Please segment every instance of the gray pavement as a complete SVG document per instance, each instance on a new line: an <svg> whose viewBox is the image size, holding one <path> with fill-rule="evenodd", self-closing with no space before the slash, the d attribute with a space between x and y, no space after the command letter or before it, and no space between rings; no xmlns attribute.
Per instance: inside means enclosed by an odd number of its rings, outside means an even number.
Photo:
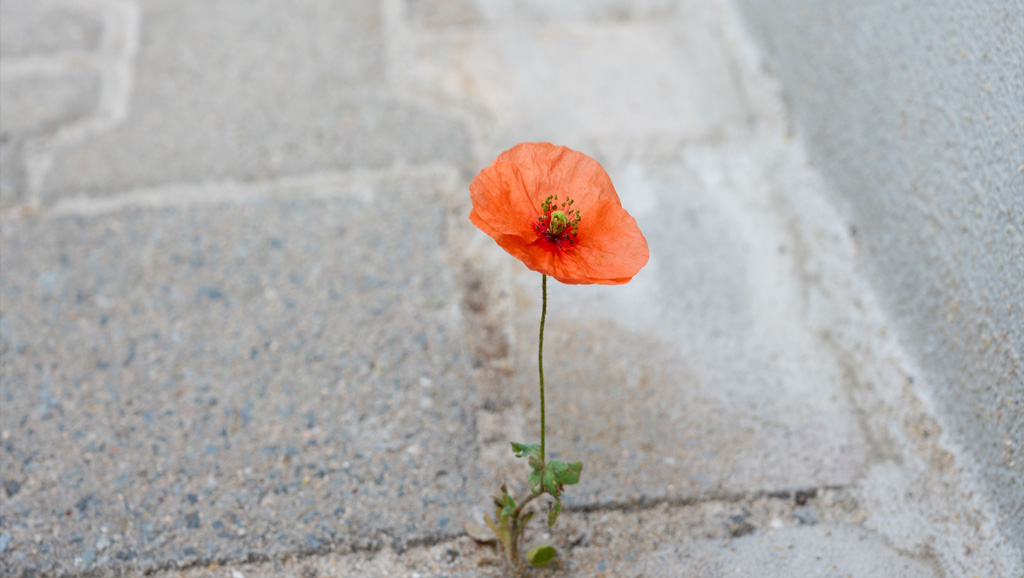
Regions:
<svg viewBox="0 0 1024 578"><path fill-rule="evenodd" d="M0 0L0 227L0 573L33 576L498 576L492 550L461 535L461 521L479 516L498 484L525 476L506 444L537 437L535 362L540 281L468 223L468 179L499 152L519 140L549 140L590 153L604 164L651 245L651 263L625 287L551 286L546 351L551 454L586 463L556 530L534 529L561 548L561 556L538 576L1011 576L1021 569L929 408L928 397L860 274L855 237L822 193L824 186L789 128L783 98L728 1L446 2L217 2Z"/></svg>

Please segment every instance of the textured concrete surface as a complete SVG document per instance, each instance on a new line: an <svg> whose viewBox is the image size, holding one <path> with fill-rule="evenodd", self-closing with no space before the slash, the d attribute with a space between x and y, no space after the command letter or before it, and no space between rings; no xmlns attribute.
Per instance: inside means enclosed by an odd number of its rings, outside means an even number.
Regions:
<svg viewBox="0 0 1024 578"><path fill-rule="evenodd" d="M856 502L844 491L824 491L813 499L828 512L828 519L815 524L802 523L793 516L793 500L767 497L736 502L708 501L682 509L664 505L631 512L614 510L575 513L545 538L572 555L557 560L551 566L533 572L539 576L638 576L675 577L822 576L826 577L885 576L931 578L943 575L930 561L885 547L878 535L856 524ZM479 548L465 537L426 548L411 550L399 555L390 550L333 557L295 559L261 564L218 565L164 573L157 575L209 578L239 574L248 578L307 575L357 577L420 576L502 576L501 567L480 563ZM754 526L771 529L758 532Z"/></svg>
<svg viewBox="0 0 1024 578"><path fill-rule="evenodd" d="M931 402L927 385L866 279L859 240L791 130L781 89L728 1L551 2L410 1L330 2L1 1L0 106L0 574L55 576L267 577L288 576L503 576L495 551L461 536L461 522L480 516L497 485L526 477L506 442L537 440L535 346L540 280L468 223L468 181L477 170L517 140L549 139L588 152L603 163L651 244L652 262L623 287L551 286L546 348L551 453L586 462L556 529L536 525L527 541L549 540L562 554L537 576L999 576L1020 575L1019 557Z"/></svg>
<svg viewBox="0 0 1024 578"><path fill-rule="evenodd" d="M462 330L451 295L454 280L432 247L440 246L445 214L429 193L431 180L412 178L379 185L369 196L305 201L290 199L156 210L130 209L106 215L7 222L3 230L4 479L18 484L4 502L4 525L21 536L41 534L31 566L47 569L133 564L148 568L191 559L232 559L386 543L397 546L456 533L461 512L484 500L480 470L475 465L468 358L461 351ZM351 226L375 220L379 210L394 214L387 228Z"/></svg>
<svg viewBox="0 0 1024 578"><path fill-rule="evenodd" d="M956 442L964 447L991 500L998 506L1006 532L1024 550L1024 301L1024 89L1024 1L996 0L963 4L948 1L918 5L898 5L888 2L759 2L739 2L784 83L797 123L809 142L808 152L824 173L844 215L857 230L866 271L911 354L915 357Z"/></svg>
<svg viewBox="0 0 1024 578"><path fill-rule="evenodd" d="M462 161L467 158L468 139L464 127L442 114L426 110L393 91L380 91L385 57L379 2L307 2L298 8L273 1L238 0L211 3L147 2L141 5L142 32L134 59L135 73L125 121L112 130L57 150L39 193L48 199L69 193L108 194L142 186L194 180L199 175L207 179L254 179L347 167L380 167L402 162Z"/></svg>
<svg viewBox="0 0 1024 578"><path fill-rule="evenodd" d="M4 17L0 22L0 50L7 57L44 55L63 52L94 50L100 45L103 32L103 14L94 8L72 3L47 0L3 0L0 4Z"/></svg>
<svg viewBox="0 0 1024 578"><path fill-rule="evenodd" d="M5 103L0 115L0 121L3 127L3 135L9 139L47 132L62 124L76 120L92 112L98 98L98 78L90 75L51 78L41 77L18 77L4 78L0 90L0 102Z"/></svg>
<svg viewBox="0 0 1024 578"><path fill-rule="evenodd" d="M929 560L922 560L886 548L877 537L848 526L823 525L782 530L773 533L740 537L728 544L718 541L699 541L686 543L664 550L655 552L637 564L649 566L656 572L668 561L676 566L678 572L701 577L740 577L764 575L793 576L885 576L895 578L931 577L941 575Z"/></svg>

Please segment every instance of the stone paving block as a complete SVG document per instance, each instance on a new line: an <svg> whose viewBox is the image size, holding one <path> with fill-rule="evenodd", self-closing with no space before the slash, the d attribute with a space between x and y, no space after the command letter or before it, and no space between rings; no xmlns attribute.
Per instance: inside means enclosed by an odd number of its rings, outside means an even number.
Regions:
<svg viewBox="0 0 1024 578"><path fill-rule="evenodd" d="M100 575L214 561L278 558L290 553L393 547L458 535L463 511L483 503L475 460L474 394L452 276L441 252L445 214L430 192L439 185L427 178L399 179L364 196L125 210L104 215L14 219L4 222L0 284L0 461L0 534L10 537L0 561L0 573L97 569Z"/></svg>
<svg viewBox="0 0 1024 578"><path fill-rule="evenodd" d="M550 285L545 344L549 447L553 457L584 461L583 481L569 492L570 503L581 505L621 504L649 500L685 500L700 496L854 484L878 455L848 395L846 377L833 352L802 321L807 304L801 281L791 272L800 250L767 199L771 189L759 184L772 164L755 167L739 145L728 154L720 150L693 155L676 165L609 166L625 206L636 218L651 247L652 261L628 284L620 287ZM515 389L531 399L521 442L536 442L539 435L536 360L536 337L540 306L540 276L515 263ZM721 178L732 170L743 176Z"/></svg>
<svg viewBox="0 0 1024 578"><path fill-rule="evenodd" d="M5 58L51 54L61 52L95 50L99 46L103 30L102 16L99 10L88 10L81 4L49 0L0 0L0 57Z"/></svg>
<svg viewBox="0 0 1024 578"><path fill-rule="evenodd" d="M724 42L704 17L684 18L640 25L630 21L587 22L581 18L549 26L514 20L480 28L446 29L444 33L424 34L416 40L415 67L409 71L411 85L439 91L451 98L479 103L492 117L495 142L509 146L520 141L551 141L584 150L593 140L616 140L669 135L677 139L698 139L719 133L725 124L745 118L744 106L736 88Z"/></svg>
<svg viewBox="0 0 1024 578"><path fill-rule="evenodd" d="M856 526L822 524L755 533L731 541L717 540L683 542L647 555L636 564L636 571L631 575L700 578L742 578L754 576L766 578L818 577L825 578L873 577L902 578L939 578L945 575L930 560L891 548L877 535Z"/></svg>
<svg viewBox="0 0 1024 578"><path fill-rule="evenodd" d="M416 163L464 159L468 155L469 137L461 123L397 97L382 88L386 66L379 4L373 1L343 2L320 0L296 6L271 0L223 0L214 3L165 0L144 3L134 84L127 119L116 129L55 153L52 170L42 192L45 198L76 193L102 194L169 182L195 182L210 179L253 179L346 167L380 167L402 162Z"/></svg>
<svg viewBox="0 0 1024 578"><path fill-rule="evenodd" d="M81 73L65 76L8 75L2 74L4 65L0 62L0 76L4 80L0 86L0 138L15 138L51 132L61 125L75 121L93 112L98 104L100 87L100 80L95 74Z"/></svg>

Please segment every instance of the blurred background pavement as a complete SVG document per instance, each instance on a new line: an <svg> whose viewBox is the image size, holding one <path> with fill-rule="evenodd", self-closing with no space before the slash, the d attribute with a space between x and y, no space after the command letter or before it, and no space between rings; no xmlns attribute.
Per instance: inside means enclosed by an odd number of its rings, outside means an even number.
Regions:
<svg viewBox="0 0 1024 578"><path fill-rule="evenodd" d="M537 576L811 576L1004 577L1024 575L1024 369L1024 145L1024 4L1019 0L895 8L888 3L703 1L263 0L0 0L0 573L15 576L499 576L493 550L463 536L462 521L480 516L500 482L526 479L506 444L538 437L535 363L541 280L468 223L468 180L500 152L520 141L552 141L599 159L650 242L651 263L622 287L551 285L545 348L551 455L586 464L555 530L537 524L529 540L555 543L562 553Z"/></svg>

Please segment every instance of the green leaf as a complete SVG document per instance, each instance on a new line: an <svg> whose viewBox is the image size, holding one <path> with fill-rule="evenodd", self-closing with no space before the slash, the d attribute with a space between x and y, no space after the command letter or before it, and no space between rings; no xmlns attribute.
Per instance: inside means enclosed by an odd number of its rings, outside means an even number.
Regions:
<svg viewBox="0 0 1024 578"><path fill-rule="evenodd" d="M548 463L547 467L558 474L569 470L569 466L566 462L555 460L553 460Z"/></svg>
<svg viewBox="0 0 1024 578"><path fill-rule="evenodd" d="M541 446L538 444L522 444L515 442L510 442L512 446L515 456L519 458L525 457L529 455L533 455L539 458Z"/></svg>
<svg viewBox="0 0 1024 578"><path fill-rule="evenodd" d="M555 472L549 467L543 471L542 478L542 484L545 490L554 497L557 498L559 495L558 483Z"/></svg>
<svg viewBox="0 0 1024 578"><path fill-rule="evenodd" d="M515 502L511 495L507 493L502 493L503 499L502 505L510 507L515 509L516 506Z"/></svg>
<svg viewBox="0 0 1024 578"><path fill-rule="evenodd" d="M534 566L541 566L548 563L556 557L557 551L553 546L545 544L535 546L528 551L526 555L528 561Z"/></svg>
<svg viewBox="0 0 1024 578"><path fill-rule="evenodd" d="M529 476L528 480L531 487L531 489L535 487L541 483L543 474L543 470L534 470Z"/></svg>
<svg viewBox="0 0 1024 578"><path fill-rule="evenodd" d="M501 511L501 515L504 516L510 516L514 514L514 507L510 506L505 506Z"/></svg>
<svg viewBox="0 0 1024 578"><path fill-rule="evenodd" d="M572 485L578 483L580 474L582 469L582 463L578 461L576 462L570 462L568 465L568 470L559 475L558 478L561 483L567 485Z"/></svg>
<svg viewBox="0 0 1024 578"><path fill-rule="evenodd" d="M555 503L548 513L548 518L547 522L549 527L552 527L557 519L561 510L562 504L560 499L556 499Z"/></svg>
<svg viewBox="0 0 1024 578"><path fill-rule="evenodd" d="M548 464L547 468L553 472L556 481L561 484L568 485L576 484L579 480L579 476L582 466L582 462L577 462L567 463L559 461L553 461Z"/></svg>
<svg viewBox="0 0 1024 578"><path fill-rule="evenodd" d="M531 469L534 470L542 469L544 466L543 462L540 460L538 456L534 455L530 455L528 463Z"/></svg>

